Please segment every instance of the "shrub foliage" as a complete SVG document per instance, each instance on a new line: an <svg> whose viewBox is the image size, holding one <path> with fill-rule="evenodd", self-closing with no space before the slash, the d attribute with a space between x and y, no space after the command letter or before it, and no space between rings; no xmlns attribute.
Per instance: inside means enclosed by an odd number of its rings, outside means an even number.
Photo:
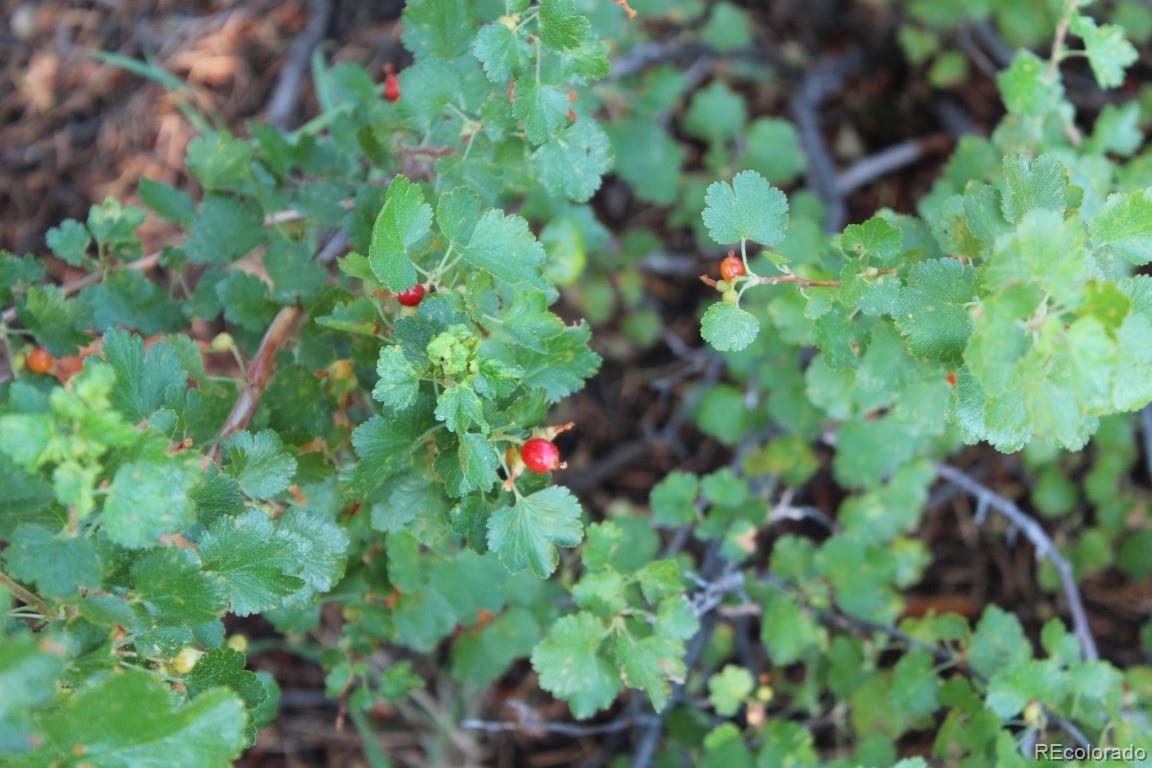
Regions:
<svg viewBox="0 0 1152 768"><path fill-rule="evenodd" d="M1084 746L1145 745L1149 668L1102 661L1077 586L1083 575L1115 566L1137 579L1148 575L1147 520L1133 521L1134 413L1152 401L1152 277L1152 185L1137 103L1110 104L1085 129L1067 93L1065 59L1083 57L1101 90L1120 86L1137 55L1121 28L1074 2L1019 23L1019 3L913 3L899 42L940 86L964 79L964 59L946 45L955 27L989 17L1019 49L996 79L1007 112L990 137L965 136L914 215L885 210L826 236L827 201L794 186L807 165L791 122L749 115L737 74L689 93L688 73L669 64L612 70L650 42L626 2L412 0L404 10L404 43L415 61L385 86L354 64L314 65L321 115L290 133L252 123L247 137L207 130L188 146L187 167L204 192L199 198L146 178L138 195L151 214L180 225L182 240L145 255L135 233L148 212L111 199L46 234L53 256L89 276L63 285L47 281L42 259L0 252L1 332L12 376L0 386L0 579L10 596L0 649L0 758L15 766L229 766L277 713L277 682L247 669L244 638L226 635L224 617L261 615L326 668L328 693L344 702L365 739L373 739L365 711L428 686L413 659L441 666L440 685L469 698L527 658L543 691L566 702L573 718L632 723L636 761L688 752L699 765L894 765L908 733L931 732L932 758L953 766L1026 766L1037 739ZM687 419L731 450L732 462L705 475L674 471L651 489L650 509L591 519L574 493L551 480L552 453L520 456L524 442L558 435L563 405L600 367L589 324L566 322L553 311L563 286L595 325L622 302L630 344L648 347L660 336L660 319L644 301L637 263L660 242L641 227L610 234L589 203L610 171L716 257L735 254L700 315L701 348L689 353L713 372L687 394ZM908 613L904 597L934 562L915 534L933 487L942 480L1022 536L1037 555L1044 621L1031 624L992 604L976 617ZM699 37L717 56L747 50L748 18L736 5L635 1L641 19L700 18ZM1019 454L1033 485L1020 507L948 462L966 443ZM798 502L826 460L843 496L834 519ZM733 639L750 620L760 631L756 649ZM820 719L831 718L838 749L816 735ZM763 535L783 520L806 521L785 535ZM208 344L191 327L221 330Z"/></svg>

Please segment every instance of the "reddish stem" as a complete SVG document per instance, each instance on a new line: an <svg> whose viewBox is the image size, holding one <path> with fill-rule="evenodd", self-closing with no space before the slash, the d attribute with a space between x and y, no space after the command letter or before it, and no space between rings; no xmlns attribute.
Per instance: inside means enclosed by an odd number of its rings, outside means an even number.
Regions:
<svg viewBox="0 0 1152 768"><path fill-rule="evenodd" d="M247 370L247 385L238 398L218 434L218 439L209 452L208 457L214 461L218 459L222 441L247 426L255 414L264 390L268 386L278 353L290 337L302 315L302 310L295 306L286 306L280 310L266 331L259 348Z"/></svg>

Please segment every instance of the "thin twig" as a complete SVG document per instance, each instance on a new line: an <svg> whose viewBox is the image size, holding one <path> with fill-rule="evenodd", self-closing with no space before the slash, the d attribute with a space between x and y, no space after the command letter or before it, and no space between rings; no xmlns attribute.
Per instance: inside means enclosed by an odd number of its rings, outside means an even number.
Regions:
<svg viewBox="0 0 1152 768"><path fill-rule="evenodd" d="M825 228L828 232L837 232L842 228L846 213L843 199L837 188L837 168L824 138L819 110L827 98L842 85L845 79L859 69L863 62L860 50L855 50L814 68L805 76L790 102L790 111L797 126L801 144L808 157L808 183L817 193L828 209Z"/></svg>
<svg viewBox="0 0 1152 768"><path fill-rule="evenodd" d="M254 416L263 393L268 386L278 353L292 335L303 315L301 308L293 304L281 308L266 331L256 354L247 368L247 381L219 432L207 455L209 461L218 461L222 442L233 434L245 428ZM347 235L340 230L322 248L317 257L321 263L328 263L347 247Z"/></svg>
<svg viewBox="0 0 1152 768"><path fill-rule="evenodd" d="M1062 730L1072 738L1080 747L1087 748L1092 748L1092 743L1079 727L1069 720L1044 706L1044 711L1047 718L1053 722Z"/></svg>
<svg viewBox="0 0 1152 768"><path fill-rule="evenodd" d="M681 89L681 94L689 94L696 90L707 78L717 63L713 57L706 55L701 55L684 73L684 78L682 82Z"/></svg>
<svg viewBox="0 0 1152 768"><path fill-rule="evenodd" d="M664 717L682 697L689 680L708 640L718 623L715 610L728 594L744 594L745 578L743 573L723 555L719 539L711 542L705 552L697 581L704 585L704 590L693 596L689 604L701 621L701 628L689 642L684 661L686 672L684 680L673 687L668 704L652 723L641 729L634 739L635 744L630 768L649 768L664 731ZM760 442L761 435L755 434L745 438L738 447L729 463L729 468L739 468L748 452ZM746 406L754 411L759 395L757 377L752 376L745 387Z"/></svg>
<svg viewBox="0 0 1152 768"><path fill-rule="evenodd" d="M1072 19L1077 7L1077 0L1067 0L1056 30L1051 49L1046 77L1050 81L1054 80L1059 65L1064 56L1063 49Z"/></svg>
<svg viewBox="0 0 1152 768"><path fill-rule="evenodd" d="M837 280L817 280L805 278L793 275L782 275L784 276L764 277L760 277L756 279L756 284L767 285L773 285L789 283L798 285L803 288L816 287L841 287L841 281Z"/></svg>
<svg viewBox="0 0 1152 768"><path fill-rule="evenodd" d="M60 288L65 297L70 297L78 293L85 288L100 282L106 274L102 271L96 271L84 275L61 285ZM125 264L123 268L146 273L154 269L159 265L163 252L157 251ZM302 213L293 208L268 214L264 219L263 226L273 226L298 221L304 218ZM10 307L4 310L2 317L3 324L7 325L13 323L17 317L16 307ZM346 205L351 201L341 201Z"/></svg>
<svg viewBox="0 0 1152 768"><path fill-rule="evenodd" d="M689 605L697 617L702 617L714 610L728 595L741 592L745 586L745 580L744 573L733 566L729 568L713 581L697 580L702 589L689 598Z"/></svg>
<svg viewBox="0 0 1152 768"><path fill-rule="evenodd" d="M279 76L265 113L266 120L275 127L284 130L299 100L300 86L309 65L313 52L325 35L328 28L331 15L331 3L327 0L312 0L309 4L309 18L303 33L293 42Z"/></svg>
<svg viewBox="0 0 1152 768"><path fill-rule="evenodd" d="M987 52L980 45L976 35L975 25L966 24L959 27L956 32L956 39L959 46L985 77L996 78L1000 68Z"/></svg>
<svg viewBox="0 0 1152 768"><path fill-rule="evenodd" d="M903 142L864 159L839 173L823 135L819 111L824 102L843 82L861 66L862 58L859 51L854 51L810 72L795 93L789 108L798 129L801 143L809 159L808 182L828 208L825 230L837 233L843 226L846 215L844 196L876 179L917 162L927 154L940 148L947 140L947 136L934 136Z"/></svg>
<svg viewBox="0 0 1152 768"><path fill-rule="evenodd" d="M84 288L100 282L103 276L103 272L91 272L62 285L61 289L65 296L72 296ZM126 268L142 272L149 272L158 265L162 252L156 252L125 264ZM13 323L16 319L17 312L15 307L11 307L3 311L2 320L5 325Z"/></svg>
<svg viewBox="0 0 1152 768"><path fill-rule="evenodd" d="M694 254L679 253L663 251L654 251L638 263L639 268L652 274L671 276L686 277L698 274L700 267L700 258Z"/></svg>
<svg viewBox="0 0 1152 768"><path fill-rule="evenodd" d="M919 640L893 625L870 621L835 612L812 604L788 582L768 572L761 581L777 590L790 595L821 623L858 634L867 632L883 634L896 640L906 647L927 652L938 662L963 671L978 681L987 684L988 679L968 666L962 659L947 648ZM1091 742L1076 725L1045 706L1044 710L1046 717L1072 738L1082 747L1091 748ZM723 616L741 616L758 615L763 609L759 603L747 603L739 605L723 607L719 613Z"/></svg>
<svg viewBox="0 0 1152 768"><path fill-rule="evenodd" d="M339 230L333 235L321 249L315 258L317 262L324 265L328 265L338 257L348 250L349 241L346 232Z"/></svg>
<svg viewBox="0 0 1152 768"><path fill-rule="evenodd" d="M596 490L607 480L615 476L622 470L643 460L658 447L655 442L648 440L636 440L618 446L602 459L586 469L580 471L564 472L557 479L575 493L580 494Z"/></svg>
<svg viewBox="0 0 1152 768"><path fill-rule="evenodd" d="M839 532L839 525L818 508L810 506L796 506L782 500L771 509L766 521L770 525L785 521L791 521L798 522L811 521L816 523L831 533Z"/></svg>
<svg viewBox="0 0 1152 768"><path fill-rule="evenodd" d="M884 634L897 640L907 647L928 652L939 662L956 663L957 659L944 648L917 639L894 626L858 618L816 606L797 593L792 584L768 572L761 577L762 582L781 592L789 594L816 618L823 623L856 633L873 632ZM747 603L730 607L732 612L747 615L750 610ZM753 603L757 612L762 612L762 607L757 603ZM722 610L720 615L727 615L728 611Z"/></svg>
<svg viewBox="0 0 1152 768"><path fill-rule="evenodd" d="M962 107L950 98L938 96L934 103L935 112L940 122L951 137L957 140L967 135L978 135L982 133Z"/></svg>
<svg viewBox="0 0 1152 768"><path fill-rule="evenodd" d="M992 58L997 69L1005 68L1010 65L1015 54L1014 49L1006 43L992 24L987 21L983 21L973 24L970 28L974 38Z"/></svg>
<svg viewBox="0 0 1152 768"><path fill-rule="evenodd" d="M417 688L408 694L443 730L451 741L468 759L468 765L475 761L476 745L471 735L464 732L456 726L452 718L428 692L421 688Z"/></svg>
<svg viewBox="0 0 1152 768"><path fill-rule="evenodd" d="M641 72L657 65L684 57L697 56L704 50L696 41L684 39L675 39L667 41L646 43L635 46L625 56L613 60L607 80L618 80Z"/></svg>
<svg viewBox="0 0 1152 768"><path fill-rule="evenodd" d="M0 570L0 587L6 590L12 595L24 603L31 606L35 607L42 616L47 616L49 612L49 606L45 600L21 585L4 572Z"/></svg>
<svg viewBox="0 0 1152 768"><path fill-rule="evenodd" d="M439 147L418 145L420 146L402 146L396 149L398 154L405 156L424 156L436 158L456 155L458 151L455 147Z"/></svg>
<svg viewBox="0 0 1152 768"><path fill-rule="evenodd" d="M664 717L682 697L691 674L718 622L715 613L705 615L701 622L701 628L689 642L684 659L686 672L684 681L674 685L667 704L662 712L641 726L634 740L631 768L649 768L661 739L664 728ZM720 551L720 540L712 541L705 553L701 571L710 577L725 567L725 560Z"/></svg>
<svg viewBox="0 0 1152 768"><path fill-rule="evenodd" d="M927 155L951 144L950 138L942 133L931 136L905 141L884 149L857 162L837 176L837 190L840 195L845 196L856 190L869 184L877 179L918 162Z"/></svg>
<svg viewBox="0 0 1152 768"><path fill-rule="evenodd" d="M612 733L628 730L639 723L647 723L655 720L654 716L637 718L624 717L606 723L586 725L529 719L522 721L490 721L475 719L467 719L460 722L460 728L467 730L476 730L491 733L502 733L511 732L531 734L554 734L578 738L588 736Z"/></svg>
<svg viewBox="0 0 1152 768"><path fill-rule="evenodd" d="M650 768L657 748L663 735L664 719L661 715L642 723L645 727L641 729L632 755L631 768ZM691 673L718 622L712 616L705 619L701 630L691 639L685 658L685 667ZM684 683L675 685L664 712L668 712L683 695Z"/></svg>
<svg viewBox="0 0 1152 768"><path fill-rule="evenodd" d="M339 700L331 697L321 688L288 688L281 691L278 702L281 710L286 710L316 708L337 709L340 704Z"/></svg>
<svg viewBox="0 0 1152 768"><path fill-rule="evenodd" d="M1035 548L1037 557L1048 560L1057 571L1070 610L1074 631L1080 644L1082 657L1087 660L1098 659L1099 655L1072 567L1040 525L1013 502L1001 496L955 467L938 462L935 467L938 476L968 492L981 504L1000 513L1028 538Z"/></svg>
<svg viewBox="0 0 1152 768"><path fill-rule="evenodd" d="M254 416L263 393L269 383L277 355L290 336L302 314L300 307L292 305L281 308L265 333L257 352L248 368L247 382L218 433L218 437L207 455L214 462L219 456L221 442L233 434L245 428Z"/></svg>

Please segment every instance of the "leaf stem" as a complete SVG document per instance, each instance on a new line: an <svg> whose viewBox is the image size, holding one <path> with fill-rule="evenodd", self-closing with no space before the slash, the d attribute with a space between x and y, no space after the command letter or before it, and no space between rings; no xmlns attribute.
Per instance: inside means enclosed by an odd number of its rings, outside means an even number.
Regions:
<svg viewBox="0 0 1152 768"><path fill-rule="evenodd" d="M520 19L517 24L517 31L526 24L535 19L538 15L538 6L534 6L531 10L527 11Z"/></svg>
<svg viewBox="0 0 1152 768"><path fill-rule="evenodd" d="M1075 13L1077 5L1077 0L1067 0L1055 33L1051 50L1047 74L1047 79L1051 82L1055 77L1059 64L1065 56L1064 46L1070 26L1072 18Z"/></svg>
<svg viewBox="0 0 1152 768"><path fill-rule="evenodd" d="M435 268L430 273L438 278L447 271L449 259L453 252L454 248L454 244L450 242L448 247Z"/></svg>
<svg viewBox="0 0 1152 768"><path fill-rule="evenodd" d="M474 141L479 132L479 129L470 134L467 144L464 151L461 156L461 162L466 161L472 149Z"/></svg>

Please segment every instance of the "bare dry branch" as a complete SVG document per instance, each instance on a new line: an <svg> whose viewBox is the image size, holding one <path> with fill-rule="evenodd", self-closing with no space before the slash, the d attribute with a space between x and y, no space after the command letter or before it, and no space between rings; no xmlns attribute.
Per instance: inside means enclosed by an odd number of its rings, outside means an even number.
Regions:
<svg viewBox="0 0 1152 768"><path fill-rule="evenodd" d="M311 0L309 20L303 32L292 44L265 112L265 116L269 123L281 130L287 127L288 121L296 107L300 92L300 86L307 71L314 50L326 34L331 16L331 4L329 0Z"/></svg>
<svg viewBox="0 0 1152 768"><path fill-rule="evenodd" d="M846 214L843 198L838 189L836 166L825 140L819 111L825 100L843 84L844 80L859 69L863 62L861 52L857 49L814 68L806 75L795 92L790 104L790 111L797 127L801 144L809 159L808 170L808 182L828 208L825 230L829 232L840 232Z"/></svg>
<svg viewBox="0 0 1152 768"><path fill-rule="evenodd" d="M938 462L935 468L938 476L972 495L982 507L986 507L1001 514L1033 544L1037 557L1048 560L1057 571L1070 611L1074 630L1080 645L1083 658L1090 660L1100 658L1072 567L1040 525L1013 502L1001 496L955 467Z"/></svg>
<svg viewBox="0 0 1152 768"><path fill-rule="evenodd" d="M539 719L534 710L523 702L512 698L505 704L516 712L517 720L491 721L474 719L461 720L460 727L466 730L476 730L491 733L522 733L532 735L557 734L576 738L618 732L630 729L638 724L654 721L656 717L646 717L636 718L629 716L624 716L605 723L583 724L548 721Z"/></svg>
<svg viewBox="0 0 1152 768"><path fill-rule="evenodd" d="M918 162L925 157L946 148L951 145L951 138L945 134L936 134L930 136L901 142L862 159L839 174L836 181L837 190L840 195L844 196L882 177Z"/></svg>

